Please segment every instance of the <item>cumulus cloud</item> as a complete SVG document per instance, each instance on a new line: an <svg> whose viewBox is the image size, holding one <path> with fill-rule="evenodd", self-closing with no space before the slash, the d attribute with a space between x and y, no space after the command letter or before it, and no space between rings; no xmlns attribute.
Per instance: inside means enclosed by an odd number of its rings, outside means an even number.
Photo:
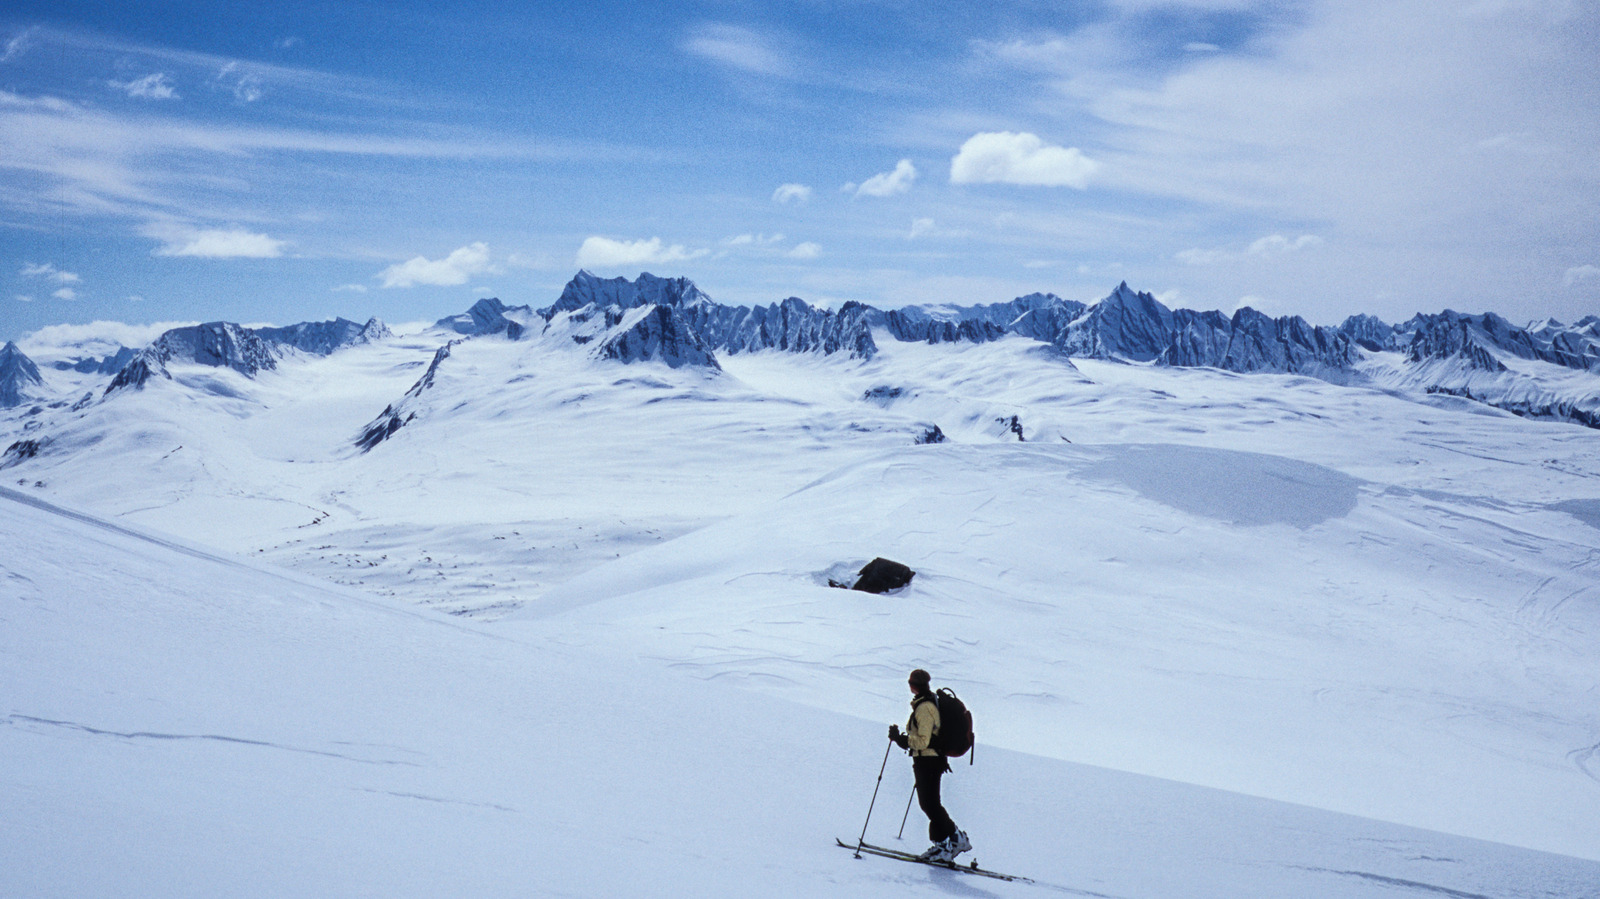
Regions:
<svg viewBox="0 0 1600 899"><path fill-rule="evenodd" d="M1582 281L1600 279L1600 266L1586 264L1566 269L1563 280L1564 285L1570 287Z"/></svg>
<svg viewBox="0 0 1600 899"><path fill-rule="evenodd" d="M287 242L240 228L226 229L199 229L167 223L154 223L141 229L142 235L161 241L163 245L152 251L155 256L213 258L279 258Z"/></svg>
<svg viewBox="0 0 1600 899"><path fill-rule="evenodd" d="M418 284L434 286L460 286L479 274L498 272L491 262L489 247L484 242L475 242L455 250L442 259L430 260L420 255L405 262L389 266L373 277L381 279L383 288L407 288Z"/></svg>
<svg viewBox="0 0 1600 899"><path fill-rule="evenodd" d="M687 249L681 244L665 245L657 236L647 240L621 241L599 236L591 236L584 240L576 256L576 263L580 268L628 266L646 264L660 264L685 261L706 255L709 251L705 249Z"/></svg>
<svg viewBox="0 0 1600 899"><path fill-rule="evenodd" d="M781 76L789 75L793 68L788 59L763 36L749 29L725 24L707 24L690 33L683 45L684 51L716 63L754 74Z"/></svg>
<svg viewBox="0 0 1600 899"><path fill-rule="evenodd" d="M886 197L907 192L917 176L917 170L909 159L901 159L893 171L874 175L858 186L846 185L845 189L857 196L865 195L876 197Z"/></svg>
<svg viewBox="0 0 1600 899"><path fill-rule="evenodd" d="M18 294L14 294L14 300L18 302L30 303L34 301L34 297L30 295Z"/></svg>
<svg viewBox="0 0 1600 899"><path fill-rule="evenodd" d="M818 258L821 254L822 248L819 244L812 242L802 242L790 250L786 255L790 258L800 260L808 260Z"/></svg>
<svg viewBox="0 0 1600 899"><path fill-rule="evenodd" d="M968 139L951 161L950 183L1007 183L1023 185L1062 186L1085 189L1100 165L1077 149L1047 144L1036 135L1024 132L981 132Z"/></svg>
<svg viewBox="0 0 1600 899"><path fill-rule="evenodd" d="M41 277L62 284L80 283L81 277L75 273L58 269L51 263L36 264L28 263L21 268L21 275L25 277Z"/></svg>
<svg viewBox="0 0 1600 899"><path fill-rule="evenodd" d="M71 288L62 288L53 292L52 295L54 298L66 301L72 301L77 299L77 292Z"/></svg>
<svg viewBox="0 0 1600 899"><path fill-rule="evenodd" d="M1304 234L1292 239L1280 234L1272 234L1252 241L1245 250L1240 251L1224 248L1207 249L1193 248L1176 253L1174 258L1187 264L1200 266L1237 261L1248 258L1270 258L1320 246L1325 242L1316 235Z"/></svg>
<svg viewBox="0 0 1600 899"><path fill-rule="evenodd" d="M106 83L111 87L127 93L129 97L144 99L180 99L167 75L163 73L154 73L138 79L122 82L111 80Z"/></svg>
<svg viewBox="0 0 1600 899"><path fill-rule="evenodd" d="M786 183L779 186L772 195L772 201L781 205L796 204L803 205L811 199L813 192L812 188L806 185L795 183Z"/></svg>

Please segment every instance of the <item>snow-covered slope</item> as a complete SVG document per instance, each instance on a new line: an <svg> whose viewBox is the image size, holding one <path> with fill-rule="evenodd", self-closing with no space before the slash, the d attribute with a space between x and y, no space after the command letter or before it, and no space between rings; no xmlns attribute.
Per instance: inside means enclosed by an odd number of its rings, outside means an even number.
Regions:
<svg viewBox="0 0 1600 899"><path fill-rule="evenodd" d="M1006 747L1071 780L1092 766L1313 808L1600 860L1600 836L1585 822L1599 795L1596 715L1600 449L1594 429L1517 417L1432 387L1457 367L1473 379L1519 375L1579 393L1595 375L1511 353L1474 331L1446 358L1370 351L1343 386L1329 379L1068 356L1062 346L995 325L1056 308L1056 298L1036 297L1014 309L936 310L900 323L928 333L908 342L868 310L791 309L797 343L714 344L714 365L676 365L664 352L666 319L702 328L712 304L664 290L554 311L483 303L467 318L494 326L469 336L454 326L348 346L326 356L292 352L250 373L175 356L143 386L6 419L4 482L38 496L376 595L481 619L478 627L516 642L565 647L581 667L624 666L636 678L739 685L784 712L882 722L899 718L904 668L927 666L980 708L980 753ZM877 554L899 559L922 573L900 596L861 598L823 585ZM827 337L827 321L870 325L871 354ZM1316 342L1317 334L1262 317L1248 334ZM1508 896L1499 883L1455 881L1455 890ZM1433 883L1412 867L1381 876ZM1473 362L1473 346L1505 369ZM1093 334L1134 333L1128 321ZM1013 828L1006 845L1033 845Z"/></svg>
<svg viewBox="0 0 1600 899"><path fill-rule="evenodd" d="M882 721L903 714L903 696L868 700L869 716L856 718L751 692L629 654L572 644L572 626L483 630L325 586L0 488L0 543L19 551L0 557L0 677L6 685L0 767L0 894L31 897L254 896L733 896L872 897L963 895L1380 899L1406 892L1459 896L1580 897L1600 878L1600 865L980 745L978 763L948 776L946 797L986 866L1030 874L1039 884L1001 884L893 861L854 858L831 841L859 834L885 746ZM904 758L890 758L867 838L916 848L915 823L898 844L896 813L911 784ZM821 643L796 653L818 667L835 664ZM826 591L842 603L896 599Z"/></svg>

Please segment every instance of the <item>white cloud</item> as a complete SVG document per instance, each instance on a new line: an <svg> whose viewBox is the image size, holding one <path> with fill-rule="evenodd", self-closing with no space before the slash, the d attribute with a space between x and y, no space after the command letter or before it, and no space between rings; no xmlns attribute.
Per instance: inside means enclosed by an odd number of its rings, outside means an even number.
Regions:
<svg viewBox="0 0 1600 899"><path fill-rule="evenodd" d="M219 69L214 80L230 89L237 100L247 103L255 102L263 96L263 80L260 74L252 69L245 69L238 61L230 61Z"/></svg>
<svg viewBox="0 0 1600 899"><path fill-rule="evenodd" d="M802 205L806 203L811 199L813 192L811 186L795 183L786 183L779 186L772 195L772 201L781 205L787 205L791 203Z"/></svg>
<svg viewBox="0 0 1600 899"><path fill-rule="evenodd" d="M1224 248L1207 249L1193 248L1176 253L1174 258L1189 265L1203 266L1238 261L1248 258L1270 258L1324 245L1323 239L1315 235L1305 234L1292 239L1280 234L1272 234L1252 241L1244 251L1236 251Z"/></svg>
<svg viewBox="0 0 1600 899"><path fill-rule="evenodd" d="M1586 264L1567 269L1563 278L1564 285L1570 287L1582 281L1594 279L1600 279L1600 268L1594 265Z"/></svg>
<svg viewBox="0 0 1600 899"><path fill-rule="evenodd" d="M113 80L106 82L110 87L123 91L133 98L148 99L181 99L165 73L154 73L125 83Z"/></svg>
<svg viewBox="0 0 1600 899"><path fill-rule="evenodd" d="M855 196L865 195L877 197L886 197L907 192L917 176L917 170L909 159L901 159L893 171L874 175L852 190Z"/></svg>
<svg viewBox="0 0 1600 899"><path fill-rule="evenodd" d="M64 287L53 292L52 296L57 299L68 301L72 301L77 299L77 292L71 288Z"/></svg>
<svg viewBox="0 0 1600 899"><path fill-rule="evenodd" d="M1306 234L1292 240L1280 234L1273 234L1253 241L1247 251L1250 255L1261 256L1271 256L1323 245L1323 240L1318 236Z"/></svg>
<svg viewBox="0 0 1600 899"><path fill-rule="evenodd" d="M935 221L931 218L914 218L906 239L911 240L932 232L935 227Z"/></svg>
<svg viewBox="0 0 1600 899"><path fill-rule="evenodd" d="M430 260L420 255L405 262L389 266L373 277L381 279L383 288L405 288L420 284L434 286L460 286L479 274L498 272L492 264L488 246L482 242L475 242L455 250L443 259Z"/></svg>
<svg viewBox="0 0 1600 899"><path fill-rule="evenodd" d="M61 284L79 283L82 279L76 273L60 270L50 263L36 264L24 264L21 270L22 277L44 277Z"/></svg>
<svg viewBox="0 0 1600 899"><path fill-rule="evenodd" d="M365 293L368 289L365 285L352 283L353 284L344 284L331 288L331 292L342 292Z"/></svg>
<svg viewBox="0 0 1600 899"><path fill-rule="evenodd" d="M682 244L664 245L658 236L646 240L620 241L598 236L592 236L585 239L576 256L576 263L580 268L628 266L646 264L659 264L685 261L706 255L709 251L705 249L686 249Z"/></svg>
<svg viewBox="0 0 1600 899"><path fill-rule="evenodd" d="M101 320L86 324L63 324L47 326L23 336L16 342L30 355L103 355L115 352L118 346L139 347L147 345L170 329L197 324L193 321L157 322L143 325Z"/></svg>
<svg viewBox="0 0 1600 899"><path fill-rule="evenodd" d="M981 132L968 139L952 159L950 177L951 183L1007 183L1023 185L1062 186L1085 189L1100 165L1077 149L1047 144L1033 133Z"/></svg>
<svg viewBox="0 0 1600 899"><path fill-rule="evenodd" d="M766 38L750 29L724 24L707 24L692 32L682 46L685 51L705 59L749 73L773 76L787 76L792 72L792 66L786 57L772 46Z"/></svg>
<svg viewBox="0 0 1600 899"><path fill-rule="evenodd" d="M34 302L34 298L32 295L16 294L14 296L15 301L29 303Z"/></svg>
<svg viewBox="0 0 1600 899"><path fill-rule="evenodd" d="M126 297L127 302L140 303L145 302L145 297L138 294L132 294Z"/></svg>
<svg viewBox="0 0 1600 899"><path fill-rule="evenodd" d="M32 43L31 38L38 29L37 26L25 30L6 42L3 51L0 51L0 63L7 62L29 49Z"/></svg>
<svg viewBox="0 0 1600 899"><path fill-rule="evenodd" d="M279 258L287 242L239 228L227 229L200 229L168 223L153 223L141 229L142 235L161 241L162 245L152 252L157 256L213 258Z"/></svg>
<svg viewBox="0 0 1600 899"><path fill-rule="evenodd" d="M727 246L746 246L750 245L765 246L780 242L785 239L783 233L775 233L770 235L763 233L758 234L743 234L724 239L722 243Z"/></svg>
<svg viewBox="0 0 1600 899"><path fill-rule="evenodd" d="M808 260L818 258L821 254L822 248L819 244L812 242L802 242L790 250L786 255L790 258L801 260Z"/></svg>
<svg viewBox="0 0 1600 899"><path fill-rule="evenodd" d="M288 36L274 42L274 48L281 50L287 50L304 43L300 37L296 36Z"/></svg>

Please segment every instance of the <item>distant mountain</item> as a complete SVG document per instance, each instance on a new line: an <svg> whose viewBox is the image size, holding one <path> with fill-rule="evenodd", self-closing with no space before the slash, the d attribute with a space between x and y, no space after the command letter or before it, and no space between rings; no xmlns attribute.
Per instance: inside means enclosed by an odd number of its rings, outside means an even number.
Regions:
<svg viewBox="0 0 1600 899"><path fill-rule="evenodd" d="M132 360L137 351L132 348L122 346L115 352L98 359L91 356L80 358L75 361L60 360L53 364L55 369L62 371L75 371L81 374L114 374Z"/></svg>
<svg viewBox="0 0 1600 899"><path fill-rule="evenodd" d="M935 344L988 342L1015 334L1054 346L1067 356L1161 366L1307 375L1338 383L1370 382L1468 397L1518 414L1591 424L1597 389L1586 382L1549 391L1527 381L1533 374L1508 372L1502 357L1545 363L1577 371L1600 373L1600 317L1591 316L1570 327L1552 321L1521 329L1496 315L1420 314L1402 325L1389 325L1372 316L1352 316L1337 328L1312 325L1300 316L1273 317L1245 306L1232 314L1171 308L1123 283L1100 301L1089 305L1038 292L1008 302L968 306L916 305L885 311L851 301L833 312L795 297L767 306L730 306L717 303L687 279L641 274L637 279L601 278L580 270L549 308L508 307L496 299L481 300L465 313L440 320L437 325L467 337L501 333L512 339L562 332L579 344L595 341L597 357L627 362L649 360L718 369L715 354L775 350L870 359L879 352L878 339ZM648 331L628 337L610 335L629 310L656 308L650 317L629 320ZM1463 372L1507 374L1500 381L1464 383ZM1406 371L1393 370L1388 353L1403 354Z"/></svg>
<svg viewBox="0 0 1600 899"><path fill-rule="evenodd" d="M36 364L18 348L14 342L8 342L0 350L0 408L13 408L30 401L29 388L43 387L44 382Z"/></svg>
<svg viewBox="0 0 1600 899"><path fill-rule="evenodd" d="M170 377L166 366L173 361L229 368L251 378L261 371L275 369L279 358L291 350L317 355L327 355L342 348L387 338L392 334L380 320L373 318L363 325L341 318L330 321L269 328L252 329L228 322L214 322L172 329L164 333L149 346L135 354L115 375L106 393L126 388L141 388L153 377Z"/></svg>

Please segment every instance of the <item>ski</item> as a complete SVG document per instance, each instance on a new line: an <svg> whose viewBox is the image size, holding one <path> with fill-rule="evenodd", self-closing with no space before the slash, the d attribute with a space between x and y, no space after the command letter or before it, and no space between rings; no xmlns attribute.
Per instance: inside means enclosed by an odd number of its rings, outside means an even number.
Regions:
<svg viewBox="0 0 1600 899"><path fill-rule="evenodd" d="M923 859L912 853L864 843L852 844L836 838L836 842L839 847L854 851L902 861L911 862L949 870L961 873L977 875L1010 882L1027 883L1035 883L1030 878L1006 874L978 867L975 860L967 864L958 864L954 862L929 860Z"/></svg>

